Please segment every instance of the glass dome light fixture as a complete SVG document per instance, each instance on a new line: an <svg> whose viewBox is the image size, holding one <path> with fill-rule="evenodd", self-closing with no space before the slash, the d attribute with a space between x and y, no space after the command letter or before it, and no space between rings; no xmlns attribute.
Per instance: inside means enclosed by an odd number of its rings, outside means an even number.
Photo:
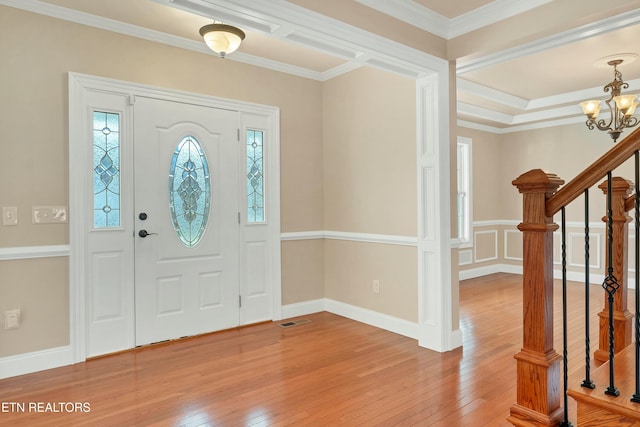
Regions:
<svg viewBox="0 0 640 427"><path fill-rule="evenodd" d="M580 103L583 112L587 117L586 126L592 130L595 128L609 133L615 143L625 128L630 128L635 126L640 122L633 115L639 103L636 101L637 95L622 95L622 89L628 89L629 85L623 81L621 73L617 68L625 60L619 57L618 58L607 60L606 64L613 67L614 73L614 80L603 87L604 92L610 92L610 99L603 101L609 106L610 114L609 120L602 119L598 119L601 107L601 101L597 100L590 100ZM631 60L635 59L636 55L624 54Z"/></svg>
<svg viewBox="0 0 640 427"><path fill-rule="evenodd" d="M199 31L200 34L209 48L213 51L217 53L223 58L228 54L232 53L237 50L245 36L244 32L238 28L230 25L219 23L213 23L202 27Z"/></svg>

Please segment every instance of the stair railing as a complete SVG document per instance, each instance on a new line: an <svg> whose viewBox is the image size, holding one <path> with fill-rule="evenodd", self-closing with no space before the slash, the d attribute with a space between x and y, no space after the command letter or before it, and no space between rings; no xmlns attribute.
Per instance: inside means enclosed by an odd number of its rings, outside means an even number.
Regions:
<svg viewBox="0 0 640 427"><path fill-rule="evenodd" d="M566 358L566 338L562 357L553 348L554 339L553 323L553 234L559 227L553 221L554 214L561 213L564 227L564 208L581 195L585 194L586 261L585 268L588 281L588 190L606 177L603 190L607 196L607 274L603 287L607 294L605 308L600 315L601 337L598 354L606 349L611 365L616 351L615 334L610 332L616 322L615 309L622 304L621 292L615 295L620 286L615 274L621 274L620 269L626 268L626 262L614 262L616 248L623 252L627 248L625 243L614 244L615 240L627 225L626 218L617 224L618 230L615 234L613 205L625 207L629 204L628 185L626 190L619 190L620 179L613 180L611 172L635 155L636 161L636 175L638 175L638 153L640 149L640 129L636 129L566 185L557 175L537 169L525 173L512 182L523 196L523 221L518 226L523 238L523 343L521 351L514 356L517 364L517 402L511 407L508 421L515 426L546 426L569 425L567 413L566 396L567 368L564 364L564 394L561 389L561 361ZM589 375L589 343L587 338L587 371L583 386L588 387L591 382ZM637 198L632 196L635 200L633 205L636 210L636 234L639 228ZM639 312L636 308L636 338L640 335ZM563 259L563 296L566 285L566 267ZM636 267L636 290L640 271L640 259ZM610 392L615 389L611 376ZM636 177L636 194L640 194ZM636 389L640 388L640 378L636 383ZM639 351L636 339L636 360ZM636 307L638 304L638 292L636 292ZM638 390L631 400L638 397ZM564 396L564 408L560 398ZM626 259L626 253L621 253L622 257ZM639 251L636 245L636 259ZM601 332L604 324L606 332ZM625 333L631 333L630 327Z"/></svg>

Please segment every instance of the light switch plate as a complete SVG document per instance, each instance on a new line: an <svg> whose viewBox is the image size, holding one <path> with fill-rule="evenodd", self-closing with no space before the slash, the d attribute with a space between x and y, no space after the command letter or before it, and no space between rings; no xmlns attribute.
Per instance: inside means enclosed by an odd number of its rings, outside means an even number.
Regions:
<svg viewBox="0 0 640 427"><path fill-rule="evenodd" d="M57 223L67 223L67 210L66 206L32 206L32 221L34 224Z"/></svg>
<svg viewBox="0 0 640 427"><path fill-rule="evenodd" d="M17 211L17 207L2 207L2 225L6 226L10 226L17 225L18 221Z"/></svg>
<svg viewBox="0 0 640 427"><path fill-rule="evenodd" d="M10 310L4 310L4 329L14 329L20 327L20 309L14 309Z"/></svg>

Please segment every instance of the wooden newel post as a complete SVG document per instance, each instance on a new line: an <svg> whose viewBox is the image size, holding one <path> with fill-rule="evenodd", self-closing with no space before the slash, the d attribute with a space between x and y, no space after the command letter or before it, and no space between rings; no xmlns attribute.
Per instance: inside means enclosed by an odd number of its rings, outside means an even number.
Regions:
<svg viewBox="0 0 640 427"><path fill-rule="evenodd" d="M522 350L514 356L517 362L517 402L511 407L508 421L515 426L550 426L557 425L564 419L561 405L561 357L553 347L553 232L558 229L552 217L546 217L545 208L547 199L565 182L554 174L536 168L522 175L512 182L523 196L523 222L517 227L523 234L523 343Z"/></svg>
<svg viewBox="0 0 640 427"><path fill-rule="evenodd" d="M613 273L620 287L614 295L614 353L617 353L632 343L632 326L633 314L629 312L627 303L628 287L628 224L633 219L626 213L625 201L632 193L633 183L620 177L613 177L612 182L612 201L613 243L612 247ZM599 314L599 347L594 354L594 359L599 362L609 361L609 319L608 294L604 291L604 308ZM607 180L598 186L607 195ZM606 216L602 218L606 225L608 220ZM607 243L607 260L609 247Z"/></svg>

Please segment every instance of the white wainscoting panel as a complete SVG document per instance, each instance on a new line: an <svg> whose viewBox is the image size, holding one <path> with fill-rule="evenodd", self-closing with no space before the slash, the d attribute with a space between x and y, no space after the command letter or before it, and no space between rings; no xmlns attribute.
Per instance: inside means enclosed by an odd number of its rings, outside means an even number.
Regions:
<svg viewBox="0 0 640 427"><path fill-rule="evenodd" d="M498 259L498 234L497 230L486 230L484 231L478 231L474 232L474 258L476 263L490 261ZM493 255L488 257L480 258L478 256L478 242L479 236L491 236L489 237L493 242Z"/></svg>

